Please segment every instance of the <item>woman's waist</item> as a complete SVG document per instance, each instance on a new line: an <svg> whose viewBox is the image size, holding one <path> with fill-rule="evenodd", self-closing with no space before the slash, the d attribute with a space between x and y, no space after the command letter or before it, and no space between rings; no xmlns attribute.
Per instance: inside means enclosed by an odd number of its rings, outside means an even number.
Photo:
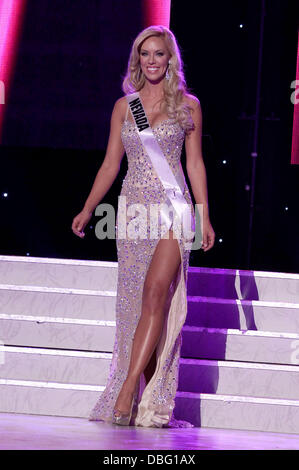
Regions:
<svg viewBox="0 0 299 470"><path fill-rule="evenodd" d="M140 182L124 178L120 195L122 196L126 196L128 200L127 203L135 203L139 202L144 204L158 203L162 203L169 200L170 201L174 197L178 197L180 192L182 194L188 204L192 204L192 200L189 188L185 180L177 186L168 185L165 188L160 180L153 181Z"/></svg>
<svg viewBox="0 0 299 470"><path fill-rule="evenodd" d="M160 178L157 173L153 171L149 172L139 172L128 170L125 176L123 181L122 186L129 186L139 188L159 188L163 186L166 191L169 188L173 189L179 187L183 193L187 186L185 178L184 173L181 167L176 171L172 171L171 177L168 175L163 175L162 174Z"/></svg>

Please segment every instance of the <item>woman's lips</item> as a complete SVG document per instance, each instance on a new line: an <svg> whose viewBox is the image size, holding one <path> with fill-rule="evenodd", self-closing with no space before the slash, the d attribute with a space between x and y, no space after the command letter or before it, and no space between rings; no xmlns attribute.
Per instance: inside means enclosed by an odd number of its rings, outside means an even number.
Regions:
<svg viewBox="0 0 299 470"><path fill-rule="evenodd" d="M159 68L160 67L147 67L147 69L148 71L153 73L157 71Z"/></svg>

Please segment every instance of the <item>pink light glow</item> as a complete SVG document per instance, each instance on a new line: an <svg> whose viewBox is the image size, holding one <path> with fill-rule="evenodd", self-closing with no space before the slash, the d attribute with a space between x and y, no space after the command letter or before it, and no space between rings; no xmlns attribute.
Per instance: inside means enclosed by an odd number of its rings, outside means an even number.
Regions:
<svg viewBox="0 0 299 470"><path fill-rule="evenodd" d="M299 164L299 102L298 104L294 103L294 110L293 125L292 146L291 160L291 164ZM299 81L299 31L298 34L298 42L297 59L296 78L297 84ZM295 89L297 89L299 85L297 85ZM295 94L298 95L298 92Z"/></svg>
<svg viewBox="0 0 299 470"><path fill-rule="evenodd" d="M143 0L143 16L144 28L153 25L162 25L169 28L170 22L170 14L171 0Z"/></svg>
<svg viewBox="0 0 299 470"><path fill-rule="evenodd" d="M9 91L16 57L16 52L21 29L23 22L23 17L25 9L26 0L3 0L0 4L0 72L1 90L2 94L0 102L0 143L1 141L2 127L4 118L5 106L7 104Z"/></svg>

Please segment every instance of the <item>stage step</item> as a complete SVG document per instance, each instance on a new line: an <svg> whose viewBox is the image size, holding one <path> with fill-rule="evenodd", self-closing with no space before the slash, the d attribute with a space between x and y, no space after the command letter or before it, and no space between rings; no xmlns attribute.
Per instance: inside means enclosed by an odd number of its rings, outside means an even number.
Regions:
<svg viewBox="0 0 299 470"><path fill-rule="evenodd" d="M229 329L213 329L207 328L183 326L183 339L181 352L181 356L187 358L196 358L207 359L244 361L260 363L281 364L295 365L299 363L299 334L291 333L279 333L260 331Z"/></svg>
<svg viewBox="0 0 299 470"><path fill-rule="evenodd" d="M116 291L108 290L99 290L23 285L0 284L0 314L23 315L41 317L75 318L80 319L115 321ZM222 299L212 297L188 296L188 312L186 325L191 326L224 329L222 328L266 331L295 333L299 331L299 303L273 302Z"/></svg>
<svg viewBox="0 0 299 470"><path fill-rule="evenodd" d="M231 299L226 299L213 297L193 296L188 296L188 314L186 324L190 326L198 326L210 328L223 328L247 330L256 330L274 332L282 332L295 333L299 331L299 303L262 301L258 300L254 301L249 300Z"/></svg>
<svg viewBox="0 0 299 470"><path fill-rule="evenodd" d="M298 403L299 399L299 276L294 274L189 267L188 277L188 316L182 332L183 338L179 376L179 387L176 399L176 417L202 426L299 433ZM109 373L115 334L115 314L117 279L117 263L94 261L23 257L0 256L0 411L7 412L87 417L104 387Z"/></svg>
<svg viewBox="0 0 299 470"><path fill-rule="evenodd" d="M248 330L244 331L229 329L213 329L184 326L182 333L183 338L181 353L182 357L221 360L230 360L294 365L299 363L299 335L294 333L283 333L261 332ZM0 326L2 342L6 345L56 348L86 351L113 352L115 330L115 322L66 318L18 316L0 314Z"/></svg>
<svg viewBox="0 0 299 470"><path fill-rule="evenodd" d="M57 382L61 384L66 383L92 385L92 386L105 385L109 374L109 370L112 357L112 353L105 353L85 351L27 347L2 346L2 364L0 367L0 379L4 379L28 381Z"/></svg>
<svg viewBox="0 0 299 470"><path fill-rule="evenodd" d="M52 348L68 350L108 352L112 352L113 348L115 331L115 322L100 320L96 320L54 317L41 317L25 315L14 315L0 314L0 337L5 345Z"/></svg>
<svg viewBox="0 0 299 470"><path fill-rule="evenodd" d="M110 291L64 288L46 287L44 286L8 285L0 284L0 314L25 315L39 318L43 317L52 318L61 318L89 320L98 320L115 321L116 291Z"/></svg>
<svg viewBox="0 0 299 470"><path fill-rule="evenodd" d="M283 399L297 399L299 387L299 366L279 365L230 361L218 361L180 358L178 391L226 395L249 395L255 397L259 397ZM84 351L8 346L3 346L2 351L3 364L0 368L0 379L5 379L27 381L35 381L80 384L88 386L105 385L108 378L112 354Z"/></svg>
<svg viewBox="0 0 299 470"><path fill-rule="evenodd" d="M178 419L183 419L190 422L196 426L233 429L287 433L299 433L299 400L283 400L230 395L200 394L185 392L178 392L176 398L175 417Z"/></svg>
<svg viewBox="0 0 299 470"><path fill-rule="evenodd" d="M237 299L269 301L298 303L299 293L299 274L287 273L256 271L233 269L205 268L199 267L190 267L188 273L188 294L191 296L207 296L231 299Z"/></svg>
<svg viewBox="0 0 299 470"><path fill-rule="evenodd" d="M11 256L6 256L2 255L0 258L0 284L9 284L35 286L56 287L78 289L116 291L117 285L117 271L118 263L101 261L50 258Z"/></svg>
<svg viewBox="0 0 299 470"><path fill-rule="evenodd" d="M241 396L204 394L199 394L187 392L178 392L176 398L175 418L190 421L196 426L287 433L298 433L299 411L299 400L279 400ZM48 415L53 416L67 416L88 418L90 411L100 396L103 386L89 386L77 384L61 384L41 382L12 381L0 379L1 411L18 413Z"/></svg>
<svg viewBox="0 0 299 470"><path fill-rule="evenodd" d="M299 365L283 365L245 362L192 359L181 358L180 362L178 390L187 392L211 394L224 395L248 396L260 398L287 399L298 399L299 381Z"/></svg>
<svg viewBox="0 0 299 470"><path fill-rule="evenodd" d="M117 287L117 262L67 259L0 255L0 284L33 285L52 287L69 287L78 289L97 290L110 290L115 291ZM231 299L238 299L298 303L299 293L299 274L229 269L194 267L189 266L188 275L188 295L193 296L207 296Z"/></svg>

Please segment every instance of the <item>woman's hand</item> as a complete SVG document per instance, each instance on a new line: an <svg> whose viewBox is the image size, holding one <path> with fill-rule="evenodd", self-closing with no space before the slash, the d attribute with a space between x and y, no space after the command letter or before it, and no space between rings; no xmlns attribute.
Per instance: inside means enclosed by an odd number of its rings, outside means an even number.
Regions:
<svg viewBox="0 0 299 470"><path fill-rule="evenodd" d="M207 251L213 247L215 240L215 233L210 222L209 218L204 218L203 223L203 237L202 250Z"/></svg>
<svg viewBox="0 0 299 470"><path fill-rule="evenodd" d="M83 230L89 221L92 216L92 212L88 211L87 209L83 209L78 215L74 217L72 225L72 230L74 234L82 238L86 235L83 231Z"/></svg>

